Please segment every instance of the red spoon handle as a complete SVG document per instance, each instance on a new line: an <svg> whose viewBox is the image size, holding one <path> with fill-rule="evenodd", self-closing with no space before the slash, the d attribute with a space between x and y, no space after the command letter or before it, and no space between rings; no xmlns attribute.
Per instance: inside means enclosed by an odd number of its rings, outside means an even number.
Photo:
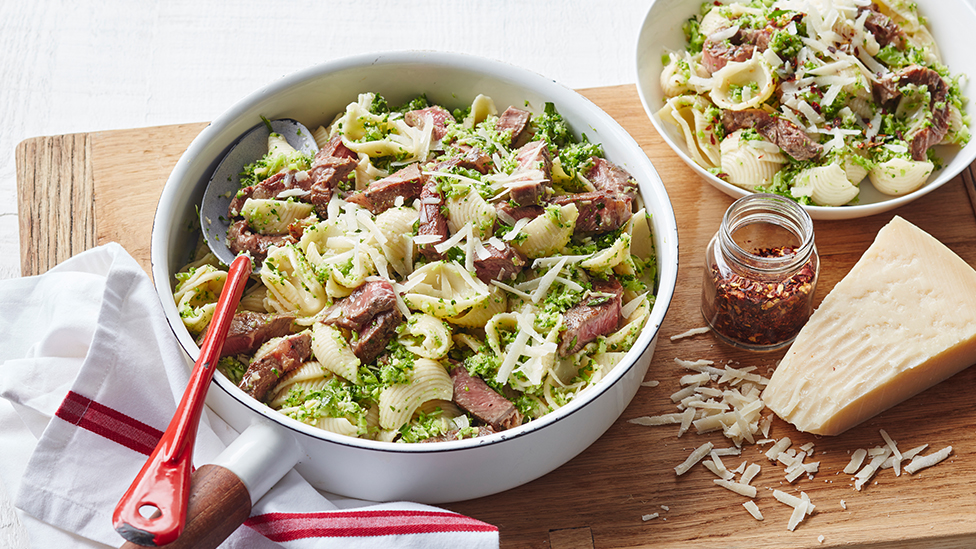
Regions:
<svg viewBox="0 0 976 549"><path fill-rule="evenodd" d="M116 507L113 516L113 527L127 540L143 546L160 546L173 542L182 532L185 522L193 450L197 429L208 389L232 320L251 270L250 257L240 256L232 263L214 314L182 399L167 429L144 466Z"/></svg>

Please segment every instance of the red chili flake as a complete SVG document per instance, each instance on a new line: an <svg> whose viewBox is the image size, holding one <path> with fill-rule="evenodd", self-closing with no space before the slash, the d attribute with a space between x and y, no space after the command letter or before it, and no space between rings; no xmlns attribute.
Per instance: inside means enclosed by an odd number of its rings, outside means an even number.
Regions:
<svg viewBox="0 0 976 549"><path fill-rule="evenodd" d="M712 287L707 284L703 302L703 312L714 330L730 340L753 346L772 346L794 338L808 319L812 311L815 274L813 258L789 276L765 280L751 279L718 267L715 263L710 268ZM753 254L769 258L786 256L795 252L795 247L786 247L762 249Z"/></svg>

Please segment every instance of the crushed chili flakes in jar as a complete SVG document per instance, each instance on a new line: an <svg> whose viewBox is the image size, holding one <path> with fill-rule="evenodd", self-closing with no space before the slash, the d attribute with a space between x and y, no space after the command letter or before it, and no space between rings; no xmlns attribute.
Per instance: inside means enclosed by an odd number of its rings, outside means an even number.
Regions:
<svg viewBox="0 0 976 549"><path fill-rule="evenodd" d="M757 194L738 199L727 211L720 228L707 247L702 296L702 313L707 323L720 338L734 346L759 351L778 349L792 342L813 311L813 301L819 270L819 258L814 244L812 221L807 213L796 203L775 195Z"/></svg>

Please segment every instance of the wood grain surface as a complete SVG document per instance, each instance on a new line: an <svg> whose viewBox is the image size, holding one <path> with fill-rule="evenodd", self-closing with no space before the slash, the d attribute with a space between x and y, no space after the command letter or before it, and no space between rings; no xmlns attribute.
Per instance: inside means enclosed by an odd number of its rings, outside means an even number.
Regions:
<svg viewBox="0 0 976 549"><path fill-rule="evenodd" d="M675 412L670 395L680 388L678 380L686 372L673 359L710 359L718 365L755 366L767 376L784 353L756 354L725 347L709 333L672 342L669 337L702 325L699 304L703 250L732 199L701 180L661 141L643 111L633 85L582 90L624 126L649 155L666 186L678 219L680 264L678 283L647 378L661 383L656 387L642 387L621 418L592 447L547 476L502 494L445 506L499 526L503 547L600 548L819 548L826 547L954 549L976 547L976 438L971 435L976 416L971 396L976 369L969 369L836 438L802 434L776 419L771 437L791 436L795 444L814 443L821 470L811 479L805 477L790 485L783 477L783 468L764 459L765 447L745 446L740 457L725 458L733 468L743 460L762 464L762 472L753 482L760 490L755 500L766 519L756 522L742 506L746 499L713 484L713 474L699 466L679 478L672 469L705 440L723 448L731 445L718 433L676 435L678 426L644 427L628 423L629 418ZM122 243L148 270L148 245L154 206L161 188L181 152L204 125L200 124L32 139L17 148L19 195L22 206L22 242L24 275L42 272L81 249L112 240ZM900 215L942 241L971 265L976 265L976 189L972 172L968 170L941 189L891 213L856 220L815 222L816 241L823 261L817 302L847 273L891 216ZM944 463L911 475L882 471L861 491L855 491L850 476L841 473L853 450L884 444L878 429L885 429L903 450L926 442L933 451L952 444L954 454ZM791 533L785 528L792 509L772 498L772 489L808 494L818 510ZM644 521L641 517L654 513L659 517Z"/></svg>

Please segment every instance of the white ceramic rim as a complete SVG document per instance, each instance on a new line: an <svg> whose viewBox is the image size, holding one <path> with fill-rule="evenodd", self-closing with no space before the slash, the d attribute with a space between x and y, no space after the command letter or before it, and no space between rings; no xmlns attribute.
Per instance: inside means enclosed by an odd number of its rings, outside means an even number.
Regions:
<svg viewBox="0 0 976 549"><path fill-rule="evenodd" d="M635 149L639 170L630 165L646 203L651 200L668 205L664 216L654 211L652 221L658 265L658 286L654 306L638 339L623 360L596 386L582 393L567 405L543 417L516 428L477 438L425 444L401 444L349 437L318 429L278 413L248 396L222 375L214 376L215 382L221 389L258 414L286 428L310 437L349 447L401 454L423 454L468 450L528 435L572 415L603 394L623 377L654 342L674 294L678 267L678 236L674 211L662 181L650 161L635 140L611 117L585 97L549 78L510 64L463 54L440 52L398 51L355 56L327 62L289 75L249 95L218 117L193 140L176 165L161 194L152 232L151 257L152 271L157 293L162 297L172 293L166 234L156 226L157 221L176 218L177 185L186 175L190 165L211 140L223 132L245 113L276 94L328 74L365 65L416 63L420 57L423 62L447 68L474 69L488 76L510 81L523 87L544 91L545 96L558 106L572 101L586 110L587 119L600 121L606 131L625 147ZM173 328L175 336L194 360L199 352L187 331ZM172 300L160 299L168 319L179 318ZM157 257L158 252L168 256L161 260Z"/></svg>
<svg viewBox="0 0 976 549"><path fill-rule="evenodd" d="M653 108L650 104L651 93L645 88L649 85L659 85L659 74L646 75L653 56L661 57L667 44L659 43L644 30L652 24L655 9L658 5L681 3L673 0L652 0L641 26L637 41L636 56L637 89L643 107L658 133L674 152L701 177L713 186L730 196L739 198L753 193L716 177L697 164L686 152L686 146L673 125L663 123L656 114L661 107ZM965 105L965 112L971 116L970 131L974 136L967 145L953 154L940 154L947 164L918 190L903 196L887 198L874 203L850 206L831 207L825 206L802 206L814 220L835 220L860 218L886 212L911 202L940 188L976 160L976 118L972 99ZM939 0L937 5L933 0L929 5L930 10L951 13L971 29L976 27L976 8L965 0ZM940 30L940 22L930 19L928 25L933 36L953 36L952 32ZM696 12L681 13L672 6L666 12L677 18L677 27ZM954 75L960 73L949 60L945 62ZM969 88L968 82L963 87L963 96ZM971 79L976 79L976 73L966 75ZM879 194L872 188L866 191L873 194ZM920 7L919 12L924 15L925 8ZM861 183L862 187L871 184L866 182Z"/></svg>

